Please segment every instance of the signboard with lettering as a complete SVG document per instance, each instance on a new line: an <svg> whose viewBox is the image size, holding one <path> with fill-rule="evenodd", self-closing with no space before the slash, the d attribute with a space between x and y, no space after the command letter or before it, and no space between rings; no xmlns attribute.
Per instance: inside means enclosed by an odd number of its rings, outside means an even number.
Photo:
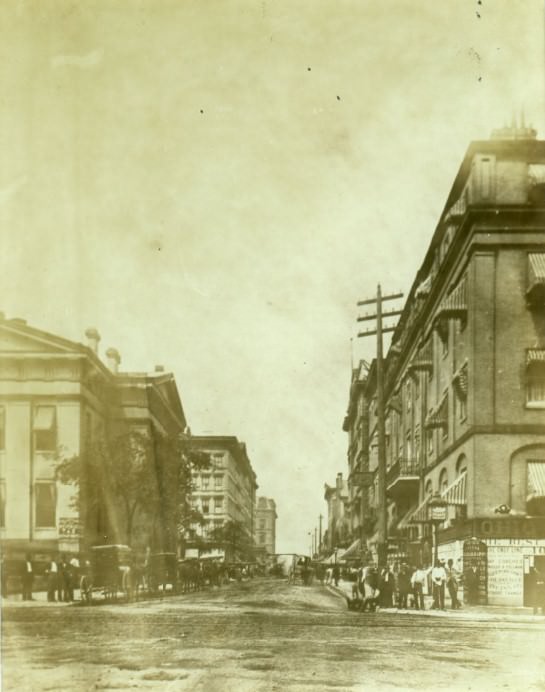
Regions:
<svg viewBox="0 0 545 692"><path fill-rule="evenodd" d="M464 541L463 548L463 573L464 595L465 600L469 603L486 605L488 601L488 562L487 547L485 543L475 538Z"/></svg>
<svg viewBox="0 0 545 692"><path fill-rule="evenodd" d="M81 523L79 519L74 517L60 517L59 522L58 531L59 537L66 538L79 538L81 535Z"/></svg>
<svg viewBox="0 0 545 692"><path fill-rule="evenodd" d="M429 517L431 521L442 522L446 520L447 516L447 506L435 506L429 505Z"/></svg>

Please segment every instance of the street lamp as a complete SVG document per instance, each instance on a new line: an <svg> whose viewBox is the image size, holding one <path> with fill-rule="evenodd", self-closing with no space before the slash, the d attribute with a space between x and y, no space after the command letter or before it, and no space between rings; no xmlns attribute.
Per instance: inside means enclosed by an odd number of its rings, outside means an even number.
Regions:
<svg viewBox="0 0 545 692"><path fill-rule="evenodd" d="M428 521L432 524L433 528L434 558L434 564L438 563L438 526L445 521L447 517L447 512L448 502L441 497L438 493L435 493L428 502Z"/></svg>

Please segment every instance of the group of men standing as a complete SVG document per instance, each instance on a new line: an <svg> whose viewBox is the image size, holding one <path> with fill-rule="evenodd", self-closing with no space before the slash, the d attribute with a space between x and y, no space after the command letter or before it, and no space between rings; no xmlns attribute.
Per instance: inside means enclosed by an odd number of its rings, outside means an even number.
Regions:
<svg viewBox="0 0 545 692"><path fill-rule="evenodd" d="M396 606L401 609L414 608L418 610L425 610L424 595L431 590L433 600L431 609L445 610L445 593L448 589L452 609L462 608L458 593L461 576L454 566L452 559L446 564L438 560L432 568L410 567L407 563L398 564L393 572L388 565L379 572L374 566L362 566L357 570L356 583L353 588L352 600L349 599L349 607L373 611L378 606L389 608Z"/></svg>
<svg viewBox="0 0 545 692"><path fill-rule="evenodd" d="M74 556L69 559L67 556L63 555L57 558L53 557L48 561L45 573L47 588L47 601L72 602L74 598L74 591L77 586L79 575L79 560ZM44 576L43 563L40 570L28 552L20 564L20 573L21 595L23 601L33 601L34 580L39 574ZM2 560L1 570L2 582L2 596L7 597L7 581L8 577L5 560Z"/></svg>

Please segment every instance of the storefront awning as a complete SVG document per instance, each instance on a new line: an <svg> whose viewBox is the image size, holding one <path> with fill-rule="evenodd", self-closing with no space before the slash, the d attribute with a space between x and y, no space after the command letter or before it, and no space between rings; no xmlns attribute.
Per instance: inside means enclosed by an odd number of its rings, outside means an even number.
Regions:
<svg viewBox="0 0 545 692"><path fill-rule="evenodd" d="M361 541L360 543L360 539L356 539L348 548L342 555L342 559L345 560L349 558L354 558L359 556Z"/></svg>
<svg viewBox="0 0 545 692"><path fill-rule="evenodd" d="M466 485L467 473L465 470L459 477L443 491L441 493L441 497L450 505L457 505L459 506L467 504L466 491Z"/></svg>
<svg viewBox="0 0 545 692"><path fill-rule="evenodd" d="M335 552L334 552L328 557L320 561L326 564L334 564L335 562L339 562L343 557L344 553L344 549L338 549L335 554Z"/></svg>
<svg viewBox="0 0 545 692"><path fill-rule="evenodd" d="M39 406L35 411L33 427L35 431L49 431L54 429L55 423L55 408L52 406Z"/></svg>
<svg viewBox="0 0 545 692"><path fill-rule="evenodd" d="M545 461L543 462L528 462L528 490L527 501L533 499L545 497Z"/></svg>

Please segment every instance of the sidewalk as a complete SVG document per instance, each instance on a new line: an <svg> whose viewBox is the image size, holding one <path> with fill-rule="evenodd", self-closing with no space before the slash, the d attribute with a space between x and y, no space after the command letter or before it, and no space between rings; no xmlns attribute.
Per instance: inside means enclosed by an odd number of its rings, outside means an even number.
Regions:
<svg viewBox="0 0 545 692"><path fill-rule="evenodd" d="M77 591L77 598L75 593L75 600L71 603L59 601L53 602L49 602L47 599L47 591L33 592L33 601L23 601L21 595L17 593L8 595L7 597L2 597L1 601L2 607L10 606L24 607L47 606L45 607L58 606L68 606L80 602L79 591Z"/></svg>
<svg viewBox="0 0 545 692"><path fill-rule="evenodd" d="M447 607L445 611L431 609L432 596L424 596L426 610L390 608L380 608L380 613L388 613L400 615L413 615L425 617L433 617L452 618L464 620L496 620L545 624L545 615L534 615L532 608L524 607L469 605L464 604L461 609L453 610ZM332 583L325 586L329 591L345 599L352 598L353 582L340 580L338 587ZM445 603L450 603L448 596Z"/></svg>

